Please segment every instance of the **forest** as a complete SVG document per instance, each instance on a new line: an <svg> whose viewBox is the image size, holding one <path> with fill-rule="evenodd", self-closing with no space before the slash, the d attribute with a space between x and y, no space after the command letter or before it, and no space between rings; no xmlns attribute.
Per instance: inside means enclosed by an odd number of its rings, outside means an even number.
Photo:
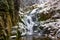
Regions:
<svg viewBox="0 0 60 40"><path fill-rule="evenodd" d="M60 0L0 0L0 40L60 40Z"/></svg>

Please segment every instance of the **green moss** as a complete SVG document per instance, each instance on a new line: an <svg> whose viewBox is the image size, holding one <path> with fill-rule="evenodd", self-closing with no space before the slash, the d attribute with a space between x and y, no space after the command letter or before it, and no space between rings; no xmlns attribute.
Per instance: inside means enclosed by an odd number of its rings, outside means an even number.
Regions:
<svg viewBox="0 0 60 40"><path fill-rule="evenodd" d="M1 28L0 28L0 32L1 32L0 35L1 35L1 33L3 33L5 37L5 35L4 32L1 31L4 30L6 33L5 28L7 30L7 36L9 38L9 36L12 35L10 34L11 33L11 27L17 25L17 22L18 22L18 17L20 17L18 16L18 11L15 10L16 8L14 7L14 0L11 0L9 1L9 0L0 0L0 16L1 18L0 18L0 26ZM9 40L9 39L6 39ZM7 29L6 28L7 28ZM3 35L2 36L3 36Z"/></svg>
<svg viewBox="0 0 60 40"><path fill-rule="evenodd" d="M39 21L43 21L48 19L52 17L53 13L52 15L52 11L51 13L47 13L45 14L43 13L41 14L39 19L37 20Z"/></svg>

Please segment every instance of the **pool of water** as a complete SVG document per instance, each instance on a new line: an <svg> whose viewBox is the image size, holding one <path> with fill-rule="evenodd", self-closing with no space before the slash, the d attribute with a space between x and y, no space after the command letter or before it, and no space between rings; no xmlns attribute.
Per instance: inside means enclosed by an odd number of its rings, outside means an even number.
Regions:
<svg viewBox="0 0 60 40"><path fill-rule="evenodd" d="M26 37L21 37L20 40L51 40L51 39L47 37L45 38L44 38L37 36L24 36Z"/></svg>
<svg viewBox="0 0 60 40"><path fill-rule="evenodd" d="M19 40L53 40L47 37L43 36L42 36L38 33L34 33L33 35L26 35L20 38Z"/></svg>
<svg viewBox="0 0 60 40"><path fill-rule="evenodd" d="M19 38L18 40L53 40L47 37L43 36L42 36L38 33L34 33L33 35L26 35ZM13 40L15 40L14 38Z"/></svg>

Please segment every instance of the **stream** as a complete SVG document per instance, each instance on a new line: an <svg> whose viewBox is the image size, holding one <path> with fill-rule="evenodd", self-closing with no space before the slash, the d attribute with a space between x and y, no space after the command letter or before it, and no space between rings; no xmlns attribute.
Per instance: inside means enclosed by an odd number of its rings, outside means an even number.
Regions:
<svg viewBox="0 0 60 40"><path fill-rule="evenodd" d="M40 32L37 31L37 28L41 24L38 22L38 16L37 15L39 13L39 8L33 9L31 12L26 15L24 15L23 22L25 25L26 26L26 31L25 34L24 33L22 33L23 37L20 38L20 40L52 40L51 39L44 36L44 35L42 36L42 33L41 33L42 31ZM40 0L41 1L41 3L45 3L43 2L44 0ZM25 35L25 36L24 36Z"/></svg>

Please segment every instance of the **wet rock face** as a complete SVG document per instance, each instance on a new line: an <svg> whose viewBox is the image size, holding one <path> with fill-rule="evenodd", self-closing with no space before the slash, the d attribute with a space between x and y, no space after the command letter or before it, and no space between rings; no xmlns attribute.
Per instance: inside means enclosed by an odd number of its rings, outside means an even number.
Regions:
<svg viewBox="0 0 60 40"><path fill-rule="evenodd" d="M60 33L58 33L57 36L57 38L60 38Z"/></svg>
<svg viewBox="0 0 60 40"><path fill-rule="evenodd" d="M41 4L47 1L48 0L20 0L20 6L22 7L31 6L35 4Z"/></svg>
<svg viewBox="0 0 60 40"><path fill-rule="evenodd" d="M57 34L57 38L60 38L60 29L58 30L56 36Z"/></svg>
<svg viewBox="0 0 60 40"><path fill-rule="evenodd" d="M45 34L47 34L47 36L46 37L52 38L50 39L51 40L51 39L55 39L55 36L57 37L55 34L56 34L57 30L59 30L59 24L60 24L60 21L57 21L58 18L60 20L59 16L58 15L60 15L60 13L57 10L59 10L59 9L56 9L56 7L54 7L55 6L55 4L57 5L56 3L58 3L58 2L54 1L53 3L51 3L51 6L49 2L45 4L46 6L43 5L42 6L40 5L40 6L38 4L36 4L35 6L31 6L27 8L28 9L27 12L25 11L25 12L23 12L23 15L24 13L31 13L31 14L37 13L37 11L32 12L34 9L38 8L37 10L39 9L39 12L38 12L38 17L32 15L32 20L35 22L36 21L36 18L39 18L39 21L38 21L40 24L39 24L40 26L37 27L41 27L40 29L38 29L39 30L39 32L43 32L41 33L42 34L42 36L45 36ZM37 26L33 26L33 30L36 30ZM30 20L27 21L29 25L30 24ZM36 7L36 5L38 5L39 7ZM56 3L54 3L54 2L56 2ZM40 7L41 7L41 10ZM28 12L28 11L30 11ZM59 14L57 15L57 14ZM43 22L41 23L41 22ZM54 5L53 5L54 4ZM26 9L25 9L26 10ZM42 26L42 27L41 26ZM58 37L59 37L59 36Z"/></svg>

